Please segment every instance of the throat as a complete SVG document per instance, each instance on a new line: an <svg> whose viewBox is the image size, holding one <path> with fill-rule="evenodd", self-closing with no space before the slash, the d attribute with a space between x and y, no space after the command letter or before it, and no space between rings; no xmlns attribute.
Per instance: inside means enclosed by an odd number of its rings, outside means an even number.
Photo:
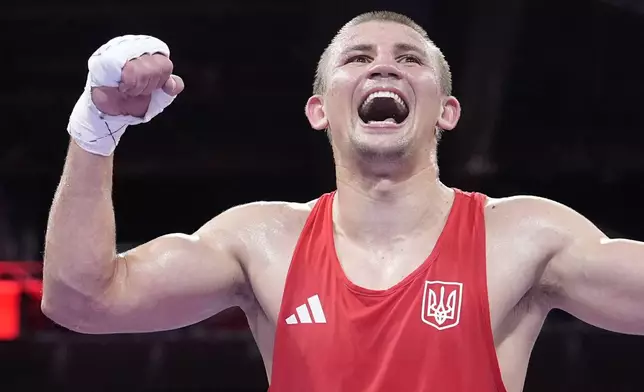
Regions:
<svg viewBox="0 0 644 392"><path fill-rule="evenodd" d="M379 199L339 185L332 206L333 232L336 255L347 280L356 286L356 289L381 290L389 289L401 283L408 276L421 267L431 256L446 227L455 198L454 190L441 185L430 189L415 188L392 199Z"/></svg>
<svg viewBox="0 0 644 392"><path fill-rule="evenodd" d="M361 230L354 230L348 229L334 222L334 235L337 241L341 241L354 247L365 251L364 258L368 259L376 263L381 259L390 259L394 256L401 253L408 246L409 242L413 242L413 238L420 234L413 231L415 230L397 230L393 225L389 225L380 221L375 224L367 222Z"/></svg>
<svg viewBox="0 0 644 392"><path fill-rule="evenodd" d="M448 216L455 197L453 190L424 176L419 176L404 184L384 185L380 183L367 187L344 181L340 176L338 180L338 188L333 201L332 210L334 227L337 233L356 243L366 246L376 246L383 243L401 242L423 235L437 227L442 228Z"/></svg>

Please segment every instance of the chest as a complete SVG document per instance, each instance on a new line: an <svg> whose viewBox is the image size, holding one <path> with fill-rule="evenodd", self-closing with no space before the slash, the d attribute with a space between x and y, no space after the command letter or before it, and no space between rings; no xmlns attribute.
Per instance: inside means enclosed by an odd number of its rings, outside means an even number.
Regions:
<svg viewBox="0 0 644 392"><path fill-rule="evenodd" d="M491 325L494 332L500 326L532 286L539 266L532 254L516 248L515 244L500 239L492 230L486 239L484 264L484 270ZM436 242L422 242L396 247L388 256L399 254L395 261L364 257L367 253L339 241L337 249L339 268L349 282L359 287L374 290L382 290L399 284L419 269L431 254ZM268 323L275 327L278 320L288 273L298 238L297 234L279 238L266 244L257 256L261 262L255 263L247 271L257 302ZM345 259L353 254L359 262L340 262L341 258ZM442 259L440 263L450 263L449 259ZM421 298L423 294L420 292L416 294Z"/></svg>

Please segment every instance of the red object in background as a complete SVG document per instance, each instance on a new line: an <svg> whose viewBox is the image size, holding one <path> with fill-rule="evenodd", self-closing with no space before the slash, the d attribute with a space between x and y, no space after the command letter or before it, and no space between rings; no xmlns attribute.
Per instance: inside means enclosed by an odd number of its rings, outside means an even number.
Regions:
<svg viewBox="0 0 644 392"><path fill-rule="evenodd" d="M13 340L19 337L20 331L20 311L21 283L14 281L4 280L0 282L0 340Z"/></svg>
<svg viewBox="0 0 644 392"><path fill-rule="evenodd" d="M42 272L42 263L34 262L0 262L0 274L10 278L6 280L0 280L0 340L13 340L19 338L21 327L21 300L23 294L27 294L29 298L39 303L42 297L42 281L33 276L38 275Z"/></svg>

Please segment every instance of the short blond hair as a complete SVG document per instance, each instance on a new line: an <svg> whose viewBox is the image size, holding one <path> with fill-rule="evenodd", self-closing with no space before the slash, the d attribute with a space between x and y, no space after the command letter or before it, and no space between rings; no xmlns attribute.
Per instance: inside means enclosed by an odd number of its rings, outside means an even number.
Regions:
<svg viewBox="0 0 644 392"><path fill-rule="evenodd" d="M398 13L387 11L373 11L358 15L347 23L340 29L331 42L325 49L319 60L316 71L313 86L313 95L323 94L326 89L326 79L325 74L331 53L331 49L336 42L339 36L347 29L363 23L374 21L391 22L406 26L411 28L421 35L432 49L433 56L441 90L446 95L452 95L452 76L449 64L441 51L428 36L427 32L419 25L410 18L404 15Z"/></svg>

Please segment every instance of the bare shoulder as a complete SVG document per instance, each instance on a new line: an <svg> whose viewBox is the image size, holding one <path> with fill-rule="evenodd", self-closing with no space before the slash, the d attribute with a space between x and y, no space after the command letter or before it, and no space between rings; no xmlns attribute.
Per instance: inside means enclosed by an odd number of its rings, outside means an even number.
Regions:
<svg viewBox="0 0 644 392"><path fill-rule="evenodd" d="M243 204L230 208L213 218L198 230L195 234L210 243L222 243L222 239L228 239L225 243L233 245L239 256L243 256L254 247L258 245L264 246L281 243L281 239L287 240L294 236L298 236L316 202L315 200L305 203L278 201L260 201ZM217 241L209 241L208 238L217 239ZM247 259L247 257L240 257L240 259Z"/></svg>
<svg viewBox="0 0 644 392"><path fill-rule="evenodd" d="M486 228L489 233L488 241L493 246L498 243L511 244L512 250L517 250L517 253L529 252L535 257L542 259L547 259L575 241L584 241L588 239L595 239L605 236L594 224L578 212L563 204L546 198L534 196L514 196L499 198L488 198L486 206Z"/></svg>
<svg viewBox="0 0 644 392"><path fill-rule="evenodd" d="M579 234L579 230L593 230L594 225L582 215L573 209L561 203L543 197L524 195L499 198L488 198L486 206L486 215L491 223L510 225L516 228L525 228L535 231L546 232L550 231L564 235L575 233Z"/></svg>
<svg viewBox="0 0 644 392"><path fill-rule="evenodd" d="M589 238L596 238L602 234L595 226L579 213L561 203L542 197L522 195L499 198L488 198L485 210L485 220L489 275L492 280L508 282L507 287L511 287L517 294L514 298L529 298L532 304L538 303L546 306L533 309L549 309L549 301L542 302L534 300L550 298L542 295L550 293L554 286L552 275L544 272L550 270L553 258L579 241L585 241ZM526 296L527 292L533 295Z"/></svg>
<svg viewBox="0 0 644 392"><path fill-rule="evenodd" d="M274 223L284 224L293 221L298 221L306 218L313 208L317 199L310 202L303 203L280 201L257 201L236 206L229 209L219 216L224 217L238 221L244 225L250 224L263 225ZM217 219L217 216L213 221Z"/></svg>
<svg viewBox="0 0 644 392"><path fill-rule="evenodd" d="M487 197L486 210L496 210L506 212L523 212L524 214L529 210L535 212L536 214L551 213L560 210L569 209L569 208L560 203L543 197L527 195L520 195L516 196L502 197L499 198Z"/></svg>

